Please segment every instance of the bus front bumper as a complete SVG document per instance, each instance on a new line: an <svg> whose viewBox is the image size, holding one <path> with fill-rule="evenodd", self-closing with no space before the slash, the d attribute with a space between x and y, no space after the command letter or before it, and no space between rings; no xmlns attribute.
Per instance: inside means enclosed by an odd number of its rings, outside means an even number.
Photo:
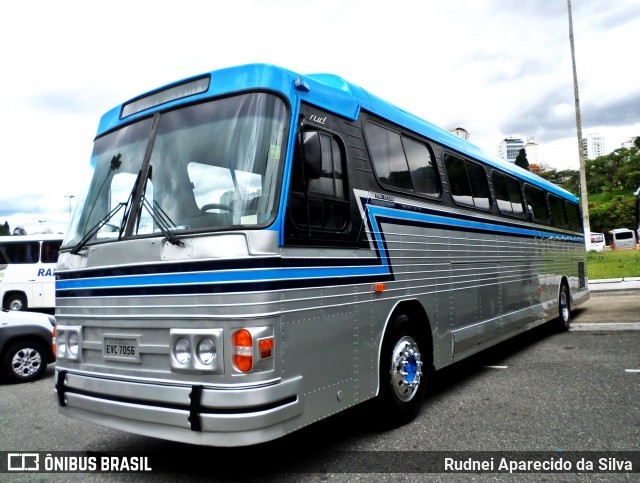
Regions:
<svg viewBox="0 0 640 483"><path fill-rule="evenodd" d="M286 423L303 413L303 402L301 398L302 376L284 380L277 380L261 386L225 387L221 388L204 385L177 384L172 382L144 381L77 373L57 368L55 385L59 406L59 412L70 417L129 432L158 438L195 444L218 446L238 446L254 444L278 438L292 431Z"/></svg>

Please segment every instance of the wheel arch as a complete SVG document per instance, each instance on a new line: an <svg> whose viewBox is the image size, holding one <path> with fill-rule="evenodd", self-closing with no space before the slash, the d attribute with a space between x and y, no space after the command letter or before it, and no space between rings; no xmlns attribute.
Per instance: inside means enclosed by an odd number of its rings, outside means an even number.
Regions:
<svg viewBox="0 0 640 483"><path fill-rule="evenodd" d="M19 296L24 299L26 308L30 307L30 302L31 302L27 293L21 290L10 290L5 292L2 298L2 308L7 308L7 301L13 296Z"/></svg>
<svg viewBox="0 0 640 483"><path fill-rule="evenodd" d="M427 349L430 353L429 363L430 367L424 369L431 371L433 368L434 355L433 334L433 329L427 313L421 302L416 299L405 299L397 302L387 315L381 335L377 343L377 354L376 375L377 385L375 393L377 396L380 391L380 365L382 354L382 348L388 332L390 322L396 317L403 314L410 318L412 324L424 339L427 345ZM423 348L420 352L424 352Z"/></svg>
<svg viewBox="0 0 640 483"><path fill-rule="evenodd" d="M45 348L46 356L46 363L48 364L56 361L53 352L51 339L48 339L42 335L33 333L31 334L21 334L15 335L7 339L0 350L0 358L3 358L8 350L17 343L28 342L34 342L40 344Z"/></svg>

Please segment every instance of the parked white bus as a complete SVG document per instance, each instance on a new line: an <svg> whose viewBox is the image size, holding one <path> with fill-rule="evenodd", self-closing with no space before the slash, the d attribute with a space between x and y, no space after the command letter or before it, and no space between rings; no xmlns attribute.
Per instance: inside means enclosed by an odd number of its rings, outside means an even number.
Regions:
<svg viewBox="0 0 640 483"><path fill-rule="evenodd" d="M636 233L632 230L625 228L620 228L618 229L610 230L609 234L612 240L611 245L612 250L624 250L633 249L637 248Z"/></svg>
<svg viewBox="0 0 640 483"><path fill-rule="evenodd" d="M55 269L59 250L63 239L62 235L44 235L8 236L0 237L0 298L3 308L9 310L22 310L38 308L55 308Z"/></svg>
<svg viewBox="0 0 640 483"><path fill-rule="evenodd" d="M62 249L56 275L57 362L55 386L61 414L131 432L184 442L222 446L248 445L274 439L372 398L378 398L381 419L403 423L414 417L421 407L432 372L552 319L562 330L568 329L572 307L588 299L585 242L578 202L574 195L394 106L332 74L302 75L270 65L248 65L212 72L150 92L114 108L102 117L91 157L94 176L79 202Z"/></svg>

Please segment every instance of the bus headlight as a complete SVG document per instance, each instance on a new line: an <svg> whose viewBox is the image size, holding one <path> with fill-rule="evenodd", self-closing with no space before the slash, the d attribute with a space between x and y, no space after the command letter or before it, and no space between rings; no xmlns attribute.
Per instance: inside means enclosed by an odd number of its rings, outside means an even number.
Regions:
<svg viewBox="0 0 640 483"><path fill-rule="evenodd" d="M170 360L172 370L176 372L202 372L218 374L224 374L223 339L223 329L170 329Z"/></svg>
<svg viewBox="0 0 640 483"><path fill-rule="evenodd" d="M201 340L198 344L196 354L199 361L203 364L208 366L213 363L216 357L216 348L215 344L212 339L206 338Z"/></svg>
<svg viewBox="0 0 640 483"><path fill-rule="evenodd" d="M77 358L79 351L79 334L76 332L70 332L67 343L67 350L71 358Z"/></svg>
<svg viewBox="0 0 640 483"><path fill-rule="evenodd" d="M186 365L191 358L191 352L190 354L191 344L187 339L183 338L179 338L175 343L173 350L173 354L177 362L181 365Z"/></svg>
<svg viewBox="0 0 640 483"><path fill-rule="evenodd" d="M82 352L81 348L82 340L82 326L71 326L57 325L55 337L56 355L57 359L73 361L80 361Z"/></svg>

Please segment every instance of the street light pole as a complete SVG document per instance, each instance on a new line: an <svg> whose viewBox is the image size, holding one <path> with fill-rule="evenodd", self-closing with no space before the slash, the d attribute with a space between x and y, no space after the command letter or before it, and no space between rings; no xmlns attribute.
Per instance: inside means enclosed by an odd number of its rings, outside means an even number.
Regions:
<svg viewBox="0 0 640 483"><path fill-rule="evenodd" d="M76 196L72 195L65 195L69 200L69 210L68 212L70 218L71 216L71 200Z"/></svg>
<svg viewBox="0 0 640 483"><path fill-rule="evenodd" d="M569 23L569 36L571 49L571 53L573 73L574 95L575 103L576 123L578 143L579 157L580 194L585 240L588 246L590 240L590 226L588 206L588 197L585 162L583 148L583 142L581 120L579 97L577 74L575 55L574 38L572 20L572 15L571 0L567 0Z"/></svg>

